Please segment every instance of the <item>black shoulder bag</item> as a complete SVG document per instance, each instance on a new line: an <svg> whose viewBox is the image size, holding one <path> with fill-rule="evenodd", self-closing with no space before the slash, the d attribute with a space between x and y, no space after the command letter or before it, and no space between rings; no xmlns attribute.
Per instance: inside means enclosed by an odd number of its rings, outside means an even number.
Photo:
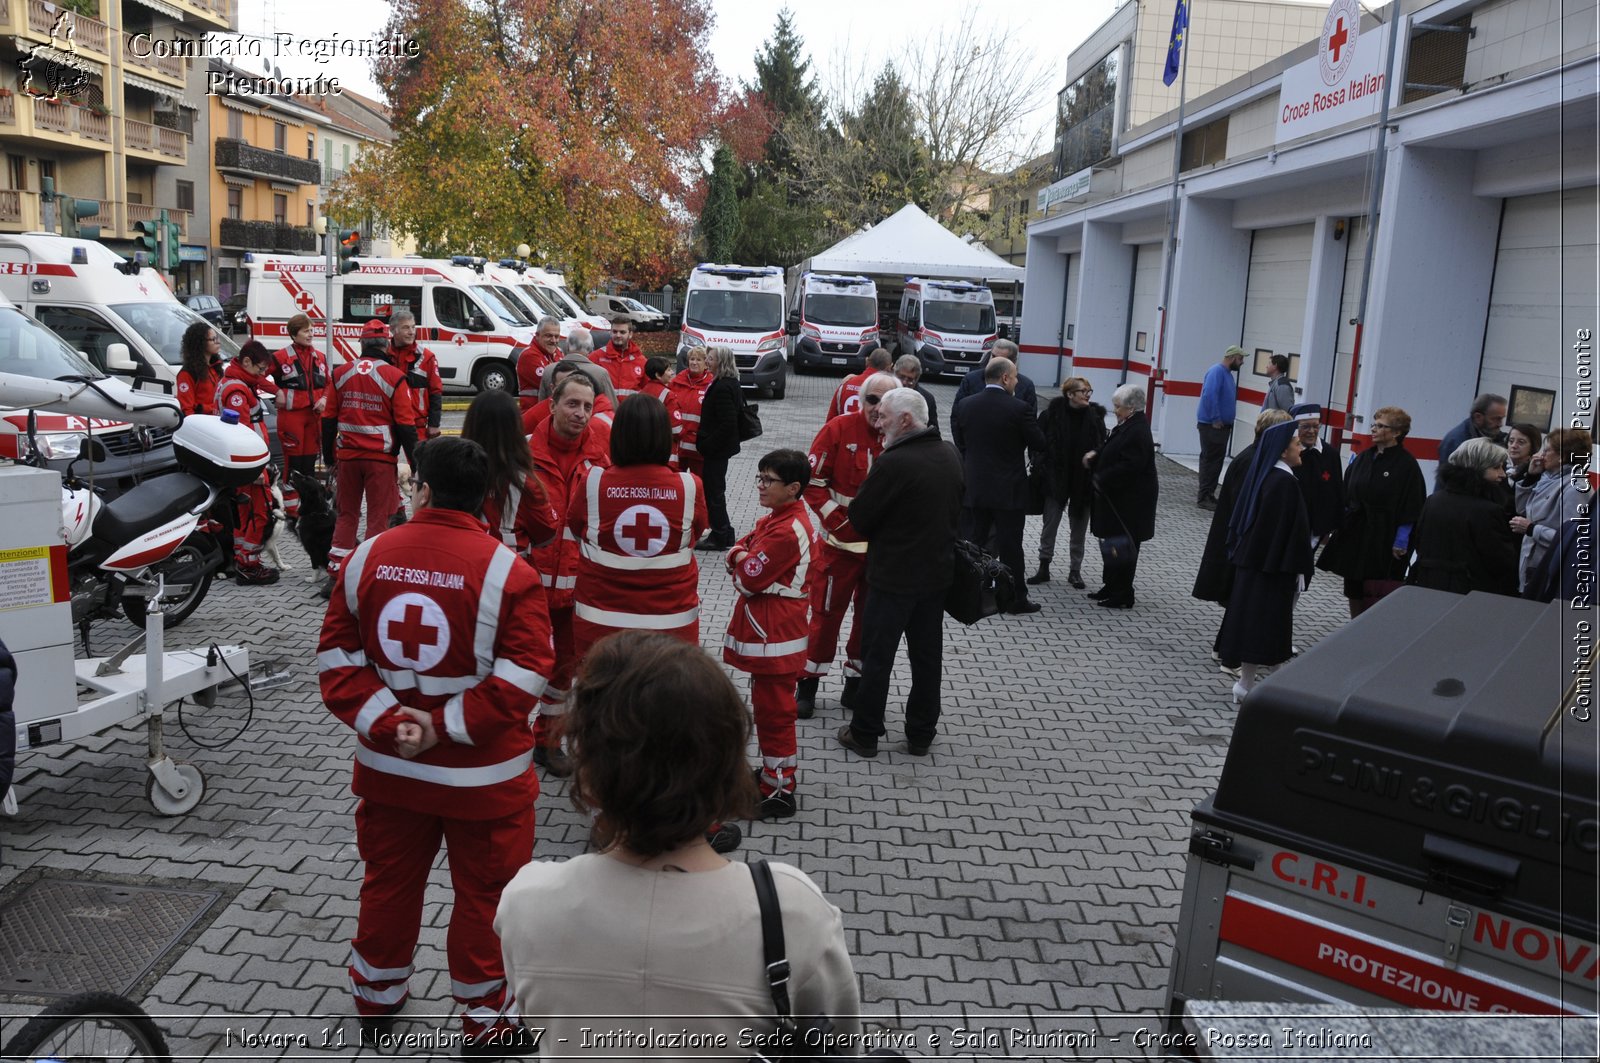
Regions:
<svg viewBox="0 0 1600 1063"><path fill-rule="evenodd" d="M740 442L746 442L762 435L763 427L758 407L744 398L741 387L738 393L740 405L738 425L738 437Z"/></svg>

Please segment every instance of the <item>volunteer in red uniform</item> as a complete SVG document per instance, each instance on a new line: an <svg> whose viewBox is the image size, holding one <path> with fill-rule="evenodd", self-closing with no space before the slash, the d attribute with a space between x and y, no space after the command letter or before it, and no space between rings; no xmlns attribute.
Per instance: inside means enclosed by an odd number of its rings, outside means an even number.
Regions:
<svg viewBox="0 0 1600 1063"><path fill-rule="evenodd" d="M640 392L658 398L666 408L671 425L672 451L669 464L676 468L682 467L680 452L683 427L683 418L670 391L670 383L673 377L672 364L666 358L655 356L647 359L645 365L645 382Z"/></svg>
<svg viewBox="0 0 1600 1063"><path fill-rule="evenodd" d="M886 349L879 347L869 353L864 371L846 378L835 391L830 401L827 416L828 420L847 412L856 412L860 404L859 394L862 384L875 373L892 371L894 360Z"/></svg>
<svg viewBox="0 0 1600 1063"><path fill-rule="evenodd" d="M387 361L390 332L381 321L371 320L362 328L362 357L339 367L333 378L335 415L324 430L324 455L331 467L337 462L337 517L328 565L330 582L356 546L357 526L365 499L368 539L382 531L399 506L396 454L402 447L415 444L414 401L404 373Z"/></svg>
<svg viewBox="0 0 1600 1063"><path fill-rule="evenodd" d="M317 644L321 694L331 712L357 733L352 792L361 799L355 811L357 846L366 866L348 972L365 1043L379 1042L408 998L426 887L441 841L446 845L454 895L446 946L452 994L460 1009L464 1055L498 1057L536 1052L536 1042L518 1023L492 921L504 886L532 856L538 781L531 763L532 739L527 720L553 666L544 594L535 573L508 548L485 535L476 516L487 484L483 449L469 441L445 438L419 448L414 519L364 543L345 562Z"/></svg>
<svg viewBox="0 0 1600 1063"><path fill-rule="evenodd" d="M592 361L606 371L616 392L618 405L625 399L643 388L647 379L645 373L646 359L639 345L633 338L633 322L624 315L612 315L612 339L607 345L591 355Z"/></svg>
<svg viewBox="0 0 1600 1063"><path fill-rule="evenodd" d="M541 319L538 324L533 345L522 350L517 358L518 396L521 408L526 411L539 401L541 380L548 367L562 360L560 323L556 318L547 316Z"/></svg>
<svg viewBox="0 0 1600 1063"><path fill-rule="evenodd" d="M692 347L686 353L686 369L673 375L669 385L671 399L683 422L679 445L682 468L699 476L703 470L703 463L697 451L697 444L702 403L706 392L714 379L704 347Z"/></svg>
<svg viewBox="0 0 1600 1063"><path fill-rule="evenodd" d="M292 316L286 324L292 345L276 352L273 373L278 390L276 401L278 437L290 471L315 477L318 450L323 435L322 420L333 406L333 390L329 367L323 353L312 346L313 330L311 319L303 313ZM285 515L290 522L298 520L300 503L291 479L286 477L282 485Z"/></svg>
<svg viewBox="0 0 1600 1063"><path fill-rule="evenodd" d="M560 380L574 372L582 372L581 364L568 358L546 368L540 390L542 396L533 407L524 409L522 416L525 435L531 436L535 428L549 417L552 405L549 394ZM614 416L614 407L605 394L597 390L594 397L593 419L609 428Z"/></svg>
<svg viewBox="0 0 1600 1063"><path fill-rule="evenodd" d="M552 415L538 426L529 438L536 474L557 514L567 513L571 500L579 496L590 469L610 465L609 428L593 420L594 383L584 372L574 372L561 379L552 392ZM555 669L540 704L540 714L535 723L535 762L557 777L567 777L572 769L561 747L560 715L565 712L565 701L575 669L573 592L579 556L579 540L570 528L546 546L533 550L532 561L546 590L555 646Z"/></svg>
<svg viewBox="0 0 1600 1063"><path fill-rule="evenodd" d="M785 818L797 812L796 785L797 750L795 684L805 664L808 641L808 580L818 546L818 534L806 505L800 499L810 477L807 456L796 450L778 450L765 455L759 462L758 495L760 506L771 511L727 553L726 564L739 595L724 642L723 661L752 676L751 700L761 757L759 819Z"/></svg>
<svg viewBox="0 0 1600 1063"><path fill-rule="evenodd" d="M516 400L505 392L491 389L477 394L466 412L460 435L483 446L488 459L488 483L482 513L491 533L526 560L534 547L548 545L560 531L561 519L534 473L533 461Z"/></svg>
<svg viewBox="0 0 1600 1063"><path fill-rule="evenodd" d="M176 395L183 415L217 413L216 398L223 374L220 336L208 322L196 321L185 330L181 342L182 366L177 374Z"/></svg>
<svg viewBox="0 0 1600 1063"><path fill-rule="evenodd" d="M670 421L664 406L653 397L638 395L622 402L610 434L610 468L591 468L569 503L567 522L580 544L574 591L574 646L579 663L594 642L618 630L649 630L671 635L698 646L700 600L694 546L709 524L703 487L698 477L669 466L671 442Z"/></svg>
<svg viewBox="0 0 1600 1063"><path fill-rule="evenodd" d="M405 374L414 399L415 417L413 424L418 442L441 435L442 409L442 382L434 353L416 343L416 321L413 313L406 309L397 309L389 316L388 323L391 331L390 358L393 364ZM414 446L403 449L409 466L414 467ZM403 498L394 519L401 522L405 519Z"/></svg>
<svg viewBox="0 0 1600 1063"><path fill-rule="evenodd" d="M865 590L864 576L867 544L848 521L848 507L883 447L877 406L883 394L899 386L894 376L883 373L871 375L861 386L859 411L832 418L815 437L808 456L813 475L803 497L817 515L825 535L811 587L811 629L806 661L796 694L799 718L812 717L818 685L835 657L839 634L847 609L855 614L846 648L845 683L842 702L847 708L859 682L861 662L860 602Z"/></svg>
<svg viewBox="0 0 1600 1063"><path fill-rule="evenodd" d="M267 585L278 582L280 571L261 562L261 555L270 532L272 501L270 493L271 471L264 468L257 480L238 490L233 534L235 575L239 583ZM261 343L253 340L243 345L238 356L227 365L215 395L214 407L219 413L230 411L237 415L240 423L252 427L264 441L270 443L265 424L265 410L257 391L275 359Z"/></svg>

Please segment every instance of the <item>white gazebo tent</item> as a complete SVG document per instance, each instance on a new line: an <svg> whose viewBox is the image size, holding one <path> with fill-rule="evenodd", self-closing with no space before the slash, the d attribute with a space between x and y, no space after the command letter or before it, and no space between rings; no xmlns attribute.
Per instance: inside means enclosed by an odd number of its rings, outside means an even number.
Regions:
<svg viewBox="0 0 1600 1063"><path fill-rule="evenodd" d="M981 244L966 242L910 203L877 225L851 234L830 248L797 265L796 272L857 273L1020 283L1026 268L1009 263Z"/></svg>

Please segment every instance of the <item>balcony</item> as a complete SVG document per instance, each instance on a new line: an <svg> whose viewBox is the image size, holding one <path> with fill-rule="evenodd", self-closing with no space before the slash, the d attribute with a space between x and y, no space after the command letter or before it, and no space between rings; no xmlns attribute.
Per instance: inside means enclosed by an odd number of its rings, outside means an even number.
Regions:
<svg viewBox="0 0 1600 1063"><path fill-rule="evenodd" d="M179 57L150 55L142 56L136 53L133 42L134 35L124 33L123 59L125 66L134 70L154 75L172 82L179 87L184 86L186 75L185 60ZM148 44L142 44L140 50L149 51ZM0 0L1 4L7 0Z"/></svg>
<svg viewBox="0 0 1600 1063"><path fill-rule="evenodd" d="M241 140L224 138L215 141L215 166L220 171L236 173L264 179L290 182L301 185L317 185L321 177L321 168L316 161L292 157L286 154L254 147Z"/></svg>
<svg viewBox="0 0 1600 1063"><path fill-rule="evenodd" d="M164 208L156 205L128 203L126 207L127 231L132 236L135 232L135 223L142 221L152 221L159 220L161 211L165 209L169 220L178 224L181 238L187 240L189 236L188 223L191 212L171 207Z"/></svg>
<svg viewBox="0 0 1600 1063"><path fill-rule="evenodd" d="M318 245L317 235L311 227L293 226L272 222L225 218L219 223L219 242L222 247L247 250L288 252L298 254L315 253Z"/></svg>
<svg viewBox="0 0 1600 1063"><path fill-rule="evenodd" d="M53 148L66 146L90 150L111 151L111 116L87 108L33 97L25 94L11 93L0 97L0 136L32 140Z"/></svg>
<svg viewBox="0 0 1600 1063"><path fill-rule="evenodd" d="M237 29L237 0L170 0L174 5L184 12L186 16L193 16L195 20L203 22L216 29L232 31Z"/></svg>
<svg viewBox="0 0 1600 1063"><path fill-rule="evenodd" d="M187 138L181 132L130 118L124 118L126 152L131 156L136 156L158 162L182 165L187 161Z"/></svg>
<svg viewBox="0 0 1600 1063"><path fill-rule="evenodd" d="M38 231L42 229L42 219L39 193L14 190L0 190L0 231L11 232Z"/></svg>
<svg viewBox="0 0 1600 1063"><path fill-rule="evenodd" d="M44 0L0 0L0 35L14 36L49 44L58 19L65 13L72 21L72 49L68 48L63 40L65 29L55 37L62 52L73 50L90 58L110 59L111 31L107 24L90 17L70 12Z"/></svg>

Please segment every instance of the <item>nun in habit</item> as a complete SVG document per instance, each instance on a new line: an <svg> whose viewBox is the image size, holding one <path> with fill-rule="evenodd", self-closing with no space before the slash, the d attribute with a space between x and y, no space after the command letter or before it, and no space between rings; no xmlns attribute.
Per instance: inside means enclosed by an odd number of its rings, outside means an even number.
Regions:
<svg viewBox="0 0 1600 1063"><path fill-rule="evenodd" d="M1308 583L1314 563L1308 517L1302 491L1293 470L1300 460L1301 447L1296 421L1274 425L1261 434L1229 526L1229 550L1234 569L1233 585L1217 643L1224 661L1240 661L1240 678L1233 686L1234 703L1239 703L1255 684L1258 668L1285 662L1292 654L1293 608L1298 595Z"/></svg>

